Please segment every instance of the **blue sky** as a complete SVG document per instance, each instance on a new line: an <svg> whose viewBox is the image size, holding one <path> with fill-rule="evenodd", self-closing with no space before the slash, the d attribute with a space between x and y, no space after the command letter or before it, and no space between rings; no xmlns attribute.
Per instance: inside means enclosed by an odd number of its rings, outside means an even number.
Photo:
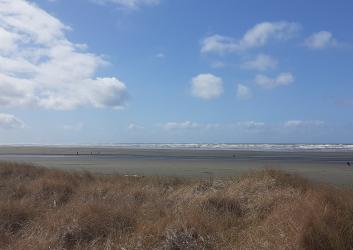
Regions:
<svg viewBox="0 0 353 250"><path fill-rule="evenodd" d="M0 0L0 144L19 143L43 143L47 144L152 142L249 143L257 142L282 143L353 143L353 57L353 3L349 1L286 1L280 0L262 1L258 0L236 1L152 0Z"/></svg>

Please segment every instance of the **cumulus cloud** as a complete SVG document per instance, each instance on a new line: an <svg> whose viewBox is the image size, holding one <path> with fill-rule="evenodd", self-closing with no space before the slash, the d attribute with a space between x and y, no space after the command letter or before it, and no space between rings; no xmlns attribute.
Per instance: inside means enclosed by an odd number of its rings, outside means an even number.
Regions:
<svg viewBox="0 0 353 250"><path fill-rule="evenodd" d="M298 128L313 127L317 127L325 125L323 121L315 120L311 121L295 120L290 120L286 122L285 122L284 126L287 128Z"/></svg>
<svg viewBox="0 0 353 250"><path fill-rule="evenodd" d="M220 78L211 74L200 74L198 75L192 79L191 83L192 87L191 88L191 92L193 96L207 100L216 98L220 96L223 92L223 80Z"/></svg>
<svg viewBox="0 0 353 250"><path fill-rule="evenodd" d="M123 8L132 9L136 9L140 7L141 6L156 5L160 3L160 0L91 0L94 2L100 4L114 4L119 7Z"/></svg>
<svg viewBox="0 0 353 250"><path fill-rule="evenodd" d="M294 78L292 74L288 72L284 72L286 73L280 73L277 77L273 78L263 75L257 75L255 79L255 83L261 87L271 89L269 88L274 88L276 87L289 85L294 82Z"/></svg>
<svg viewBox="0 0 353 250"><path fill-rule="evenodd" d="M232 38L223 36L216 34L215 35L209 36L205 38L201 41L201 52L204 53L222 53L238 51L240 50L240 45L237 40L236 40Z"/></svg>
<svg viewBox="0 0 353 250"><path fill-rule="evenodd" d="M315 33L310 36L306 39L304 45L311 49L323 49L337 46L337 41L336 41L331 33L327 31L321 31L316 33Z"/></svg>
<svg viewBox="0 0 353 250"><path fill-rule="evenodd" d="M252 98L252 93L249 87L245 85L241 84L238 84L237 89L237 98L241 100L246 100Z"/></svg>
<svg viewBox="0 0 353 250"><path fill-rule="evenodd" d="M298 32L300 28L299 24L292 22L280 21L282 22L264 22L257 24L245 33L241 39L235 39L230 37L222 36L217 34L204 38L201 42L201 52L204 53L219 53L219 54L236 52L243 51L249 49L266 45L270 40L286 40L291 38Z"/></svg>
<svg viewBox="0 0 353 250"><path fill-rule="evenodd" d="M9 129L22 128L25 126L24 122L19 119L15 116L11 114L0 113L0 128Z"/></svg>
<svg viewBox="0 0 353 250"><path fill-rule="evenodd" d="M123 108L127 99L127 89L124 83L115 77L96 77L97 69L107 64L102 57L86 51L86 45L74 43L68 40L65 34L71 28L66 26L59 20L35 5L23 0L0 0L0 106L23 106L32 105L50 109L68 110L81 106Z"/></svg>
<svg viewBox="0 0 353 250"><path fill-rule="evenodd" d="M252 69L260 71L265 71L269 69L273 69L276 68L278 62L272 57L268 55L262 54L258 54L257 57L252 60L247 61L242 64L242 67L246 69Z"/></svg>

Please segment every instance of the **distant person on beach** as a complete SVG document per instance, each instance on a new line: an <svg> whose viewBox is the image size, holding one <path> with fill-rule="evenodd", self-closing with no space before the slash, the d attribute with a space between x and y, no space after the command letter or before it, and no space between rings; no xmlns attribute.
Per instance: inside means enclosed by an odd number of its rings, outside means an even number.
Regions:
<svg viewBox="0 0 353 250"><path fill-rule="evenodd" d="M351 163L349 162L345 163L348 165L346 166L351 166Z"/></svg>

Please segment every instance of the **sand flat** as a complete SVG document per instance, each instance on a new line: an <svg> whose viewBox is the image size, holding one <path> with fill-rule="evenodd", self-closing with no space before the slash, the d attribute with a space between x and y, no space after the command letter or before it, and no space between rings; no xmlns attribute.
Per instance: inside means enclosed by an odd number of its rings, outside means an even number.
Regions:
<svg viewBox="0 0 353 250"><path fill-rule="evenodd" d="M11 146L9 147L0 147L0 160L24 162L29 162L38 165L70 170L84 170L107 174L115 173L131 175L151 175L188 177L229 176L236 176L252 170L268 168L278 169L301 175L314 181L348 186L353 186L353 166L349 167L346 162L353 162L353 152L272 152L250 151L215 150L140 149L105 147L79 147Z"/></svg>

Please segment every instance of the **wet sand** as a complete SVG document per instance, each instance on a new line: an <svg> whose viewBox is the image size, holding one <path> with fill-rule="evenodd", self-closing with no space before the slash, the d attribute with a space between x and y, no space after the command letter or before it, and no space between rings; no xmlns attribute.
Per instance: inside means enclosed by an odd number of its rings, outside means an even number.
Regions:
<svg viewBox="0 0 353 250"><path fill-rule="evenodd" d="M22 146L20 147L0 147L0 160L23 162L28 162L42 166L70 170L82 170L105 174L116 173L126 175L147 175L193 177L199 177L206 178L210 176L218 176L222 177L235 176L254 170L269 168L282 170L291 173L298 174L314 181L347 186L353 186L353 152L266 152L219 150L188 150L166 149L137 149L106 147L44 147ZM351 162L352 166L348 167L347 162Z"/></svg>

